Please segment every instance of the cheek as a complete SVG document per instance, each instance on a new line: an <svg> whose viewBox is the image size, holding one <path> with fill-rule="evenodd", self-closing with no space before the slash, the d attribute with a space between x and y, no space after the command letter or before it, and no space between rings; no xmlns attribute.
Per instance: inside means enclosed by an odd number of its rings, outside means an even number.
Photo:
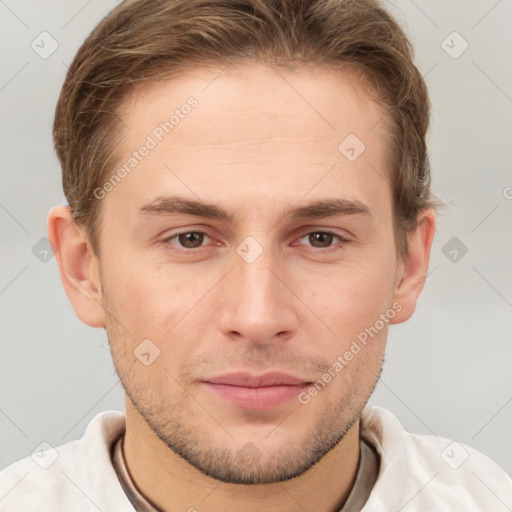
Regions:
<svg viewBox="0 0 512 512"><path fill-rule="evenodd" d="M307 284L304 290L304 296L309 296L311 301L311 307L326 324L332 327L338 337L343 338L354 336L361 330L371 325L390 307L393 294L393 274L391 268L382 268L382 264L368 265L329 269L329 277L321 281L317 280L315 286Z"/></svg>
<svg viewBox="0 0 512 512"><path fill-rule="evenodd" d="M208 319L209 312L208 307L210 303L205 295L215 282L212 278L206 279L199 275L191 276L190 273L180 272L176 266L172 267L146 265L144 273L132 272L128 280L128 268L125 274L117 270L111 281L115 279L118 286L113 302L120 321L130 333L122 332L123 343L130 346L132 353L145 340L149 339L158 348L153 350L149 344L149 352L157 351L158 357L147 370L155 376L160 374L163 381L172 380L165 370L180 379L183 364L207 336L206 329L211 325ZM137 364L135 369L140 369Z"/></svg>
<svg viewBox="0 0 512 512"><path fill-rule="evenodd" d="M187 300L187 296L193 292L194 287L188 286L177 277L179 275L177 269L173 272L143 261L124 259L116 264L106 265L104 274L108 276L108 293L118 312L131 327L150 328L164 322L169 322Z"/></svg>

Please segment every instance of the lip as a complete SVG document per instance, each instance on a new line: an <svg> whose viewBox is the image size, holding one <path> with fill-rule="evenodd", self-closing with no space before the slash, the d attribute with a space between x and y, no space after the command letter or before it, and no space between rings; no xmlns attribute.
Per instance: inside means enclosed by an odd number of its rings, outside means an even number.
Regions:
<svg viewBox="0 0 512 512"><path fill-rule="evenodd" d="M240 372L211 377L201 382L208 390L225 400L240 408L255 410L266 410L274 408L296 398L299 393L309 386L312 382L281 372L271 372L260 375L252 375L248 373Z"/></svg>

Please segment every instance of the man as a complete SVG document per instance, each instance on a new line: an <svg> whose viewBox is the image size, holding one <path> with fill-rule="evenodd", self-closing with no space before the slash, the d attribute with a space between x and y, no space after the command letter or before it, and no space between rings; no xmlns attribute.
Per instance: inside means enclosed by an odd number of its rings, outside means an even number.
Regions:
<svg viewBox="0 0 512 512"><path fill-rule="evenodd" d="M13 510L312 511L498 511L512 508L512 479L485 455L447 439L409 434L389 411L366 405L380 375L389 325L406 321L413 313L427 273L435 219L425 138L430 116L425 82L413 64L409 42L395 21L375 1L224 0L134 0L121 3L95 29L78 52L70 68L58 102L54 126L55 146L63 168L63 185L69 204L52 210L47 223L63 284L78 317L89 326L106 328L115 367L126 391L126 414L109 410L93 418L81 440L57 447L59 458L44 470L27 457L0 472L1 510Z"/></svg>

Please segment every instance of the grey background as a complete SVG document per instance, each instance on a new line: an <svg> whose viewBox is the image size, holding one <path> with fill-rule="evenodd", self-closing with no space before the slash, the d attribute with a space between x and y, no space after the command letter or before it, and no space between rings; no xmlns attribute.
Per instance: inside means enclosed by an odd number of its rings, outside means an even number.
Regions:
<svg viewBox="0 0 512 512"><path fill-rule="evenodd" d="M450 204L439 217L428 279L415 315L408 323L391 327L384 373L371 402L392 410L410 431L447 437L480 449L512 474L512 200L511 146L512 124L512 77L510 57L512 46L512 1L397 0L389 5L415 45L417 65L426 77L433 104L433 119L429 138L435 193ZM51 130L54 108L67 67L84 38L105 13L117 4L112 0L78 0L26 1L0 0L1 74L0 78L2 183L0 190L1 261L0 272L1 349L0 356L0 469L29 454L44 440L55 446L80 437L90 419L102 410L124 408L122 387L114 371L104 330L84 326L75 316L62 287L54 258L44 264L31 250L46 234L46 215L53 205L66 203L60 186L60 169L52 148ZM470 44L467 50L456 59L446 53L440 44L455 30ZM60 46L44 60L30 46L44 30L50 33ZM445 41L452 53L461 50L461 40L452 35ZM463 243L468 252L462 256Z"/></svg>

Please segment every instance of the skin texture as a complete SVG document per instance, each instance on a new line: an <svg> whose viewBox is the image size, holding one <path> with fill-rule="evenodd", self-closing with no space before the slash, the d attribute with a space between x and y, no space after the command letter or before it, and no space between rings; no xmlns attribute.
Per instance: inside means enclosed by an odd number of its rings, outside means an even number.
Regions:
<svg viewBox="0 0 512 512"><path fill-rule="evenodd" d="M147 139L150 134L192 95L198 103L101 201L100 260L92 252L84 232L72 222L68 207L55 207L47 222L65 288L78 317L89 326L106 328L115 366L127 394L125 454L130 473L140 490L161 510L254 511L336 510L344 503L355 478L359 454L359 415L374 388L382 366L388 324L406 321L413 312L426 275L435 222L434 211L422 211L417 229L409 234L408 256L399 259L394 243L387 137L381 108L366 96L347 71L305 66L292 70L248 63L229 67L190 69L175 78L146 85L128 98L121 113L125 126L117 162L120 167ZM239 407L221 396L203 381L221 374L243 371L255 376L278 370L314 384L349 349L356 337L394 307L394 314L346 365L305 405L295 398L267 410ZM233 220L211 219L188 214L140 213L140 208L167 194L210 203L233 213ZM312 219L291 219L285 215L287 209L324 199L341 199L364 204L368 213L351 213ZM350 133L365 143L365 150L352 162L337 148ZM242 258L236 248L250 235L263 251L251 264ZM160 355L146 366L133 354L142 341L149 339ZM313 234L332 229L339 237ZM206 233L179 237L177 233Z"/></svg>

